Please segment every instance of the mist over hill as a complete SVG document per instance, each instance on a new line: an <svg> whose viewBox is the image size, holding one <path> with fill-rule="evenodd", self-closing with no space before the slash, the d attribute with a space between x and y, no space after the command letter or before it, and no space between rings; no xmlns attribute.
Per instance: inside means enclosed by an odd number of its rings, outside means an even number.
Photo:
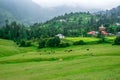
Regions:
<svg viewBox="0 0 120 80"><path fill-rule="evenodd" d="M45 9L43 9L39 6L32 2L32 0L1 0L0 3L0 17L2 17L0 20L1 25L3 23L5 19L14 20L20 21L20 22L24 23L31 24L38 21L42 21L46 20L46 16L45 18L43 14L44 10Z"/></svg>
<svg viewBox="0 0 120 80"><path fill-rule="evenodd" d="M38 22L44 22L50 19L51 19L56 16L65 14L66 13L74 12L87 11L94 12L99 10L93 9L85 9L81 7L72 7L64 5L55 7L53 8L44 8L37 4L31 0L0 0L0 25L3 25L6 19L10 20L11 21L17 21L24 24L30 24L28 25Z"/></svg>

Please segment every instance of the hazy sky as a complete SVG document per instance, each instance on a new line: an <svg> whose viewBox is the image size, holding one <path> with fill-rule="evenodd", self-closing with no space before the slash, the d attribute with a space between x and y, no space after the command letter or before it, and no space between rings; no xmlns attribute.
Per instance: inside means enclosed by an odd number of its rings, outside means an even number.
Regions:
<svg viewBox="0 0 120 80"><path fill-rule="evenodd" d="M33 0L34 2L45 8L51 7L50 8L64 5L74 7L81 7L91 9L105 9L103 10L108 9L110 9L119 5L120 5L120 0Z"/></svg>

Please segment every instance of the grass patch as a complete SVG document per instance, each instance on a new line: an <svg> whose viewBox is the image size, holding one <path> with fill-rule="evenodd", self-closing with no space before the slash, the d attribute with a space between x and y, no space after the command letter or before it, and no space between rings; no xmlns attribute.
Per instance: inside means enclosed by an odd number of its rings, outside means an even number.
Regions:
<svg viewBox="0 0 120 80"><path fill-rule="evenodd" d="M101 44L94 44L71 46L63 48L46 48L38 49L35 47L34 46L30 47L20 47L20 48L15 45L14 42L5 40L0 40L0 54L4 54L4 57L1 56L0 59L0 80L119 80L120 78L120 46L115 45L113 46L110 44L105 44L107 43ZM72 39L67 39L70 40L72 42L77 41L77 37L76 40ZM95 40L96 39L92 40L93 38L90 40L92 41L97 41ZM89 42L88 38L85 40ZM7 56L10 54L12 56Z"/></svg>
<svg viewBox="0 0 120 80"><path fill-rule="evenodd" d="M19 52L18 46L12 41L8 40L0 39L0 57L8 56L16 54L20 53Z"/></svg>

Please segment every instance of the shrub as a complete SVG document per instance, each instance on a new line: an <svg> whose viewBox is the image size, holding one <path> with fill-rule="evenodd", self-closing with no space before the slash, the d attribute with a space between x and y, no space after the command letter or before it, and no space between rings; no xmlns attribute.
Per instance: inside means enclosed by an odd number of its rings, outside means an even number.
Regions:
<svg viewBox="0 0 120 80"><path fill-rule="evenodd" d="M46 40L41 40L40 39L38 48L44 48L46 44Z"/></svg>
<svg viewBox="0 0 120 80"><path fill-rule="evenodd" d="M54 37L54 44L56 47L59 46L60 42L61 42L59 37L55 36L57 37Z"/></svg>
<svg viewBox="0 0 120 80"><path fill-rule="evenodd" d="M119 37L115 37L117 38L114 40L114 45L120 45L120 36Z"/></svg>
<svg viewBox="0 0 120 80"><path fill-rule="evenodd" d="M65 43L61 43L60 42L59 47L66 47L70 46L70 44L68 43L63 42Z"/></svg>
<svg viewBox="0 0 120 80"><path fill-rule="evenodd" d="M98 45L100 43L106 43L102 41L104 40L99 40L97 41Z"/></svg>
<svg viewBox="0 0 120 80"><path fill-rule="evenodd" d="M96 40L97 44L106 43L112 43L113 41L114 40L104 37L102 38L100 38L97 42Z"/></svg>
<svg viewBox="0 0 120 80"><path fill-rule="evenodd" d="M60 38L59 37L56 37L48 39L47 44L46 42L46 46L51 47L58 47L60 43Z"/></svg>
<svg viewBox="0 0 120 80"><path fill-rule="evenodd" d="M18 46L22 47L25 47L25 41L23 39L21 42L20 40L20 45Z"/></svg>
<svg viewBox="0 0 120 80"><path fill-rule="evenodd" d="M22 42L21 40L19 44L21 44L18 46L23 47L27 47L31 46L31 42L29 41L22 40Z"/></svg>
<svg viewBox="0 0 120 80"><path fill-rule="evenodd" d="M82 40L78 41L77 41L72 44L74 45L84 45L86 43Z"/></svg>
<svg viewBox="0 0 120 80"><path fill-rule="evenodd" d="M27 41L25 45L25 47L28 47L32 45L30 41Z"/></svg>
<svg viewBox="0 0 120 80"><path fill-rule="evenodd" d="M53 38L51 38L47 40L46 46L49 47L54 47L54 42Z"/></svg>

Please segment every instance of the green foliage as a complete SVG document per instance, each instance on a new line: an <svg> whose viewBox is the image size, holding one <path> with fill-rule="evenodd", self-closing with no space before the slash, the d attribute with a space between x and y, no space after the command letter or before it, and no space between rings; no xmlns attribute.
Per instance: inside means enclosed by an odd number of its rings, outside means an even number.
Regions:
<svg viewBox="0 0 120 80"><path fill-rule="evenodd" d="M83 36L81 37L87 36L87 32L91 31L92 30L98 31L98 27L102 24L105 25L107 32L114 33L118 32L120 29L119 25L118 27L114 26L116 27L110 27L115 25L115 23L113 23L111 24L109 19L105 19L107 18L104 14L102 17L102 14L96 15L92 15L92 14L76 12L77 13L64 14L66 15L59 16L52 19L44 23L34 23L36 24L29 26L31 27L26 27L22 24L20 24L14 21L15 22L10 22L6 20L4 27L0 28L0 38L14 40L12 41L18 42L23 39L26 40L32 39L47 38L53 37L58 34L60 33L68 37L74 37ZM98 37L101 37L100 33L99 35L98 33ZM58 46L58 44L56 45L52 45L54 46ZM106 24L104 23L102 22L106 22Z"/></svg>
<svg viewBox="0 0 120 80"><path fill-rule="evenodd" d="M86 24L88 24L88 21L90 21L92 15L91 14L83 13L76 13L78 12L74 13L66 14L63 16L59 16L52 19L42 24L35 24L30 27L32 32L35 33L33 34L33 36L38 37L44 36L47 37L53 37L58 34L60 33L66 36L73 36L71 37L76 36L86 36L87 31L90 31L85 27L89 27L90 26ZM35 34L36 32L38 33L36 34Z"/></svg>
<svg viewBox="0 0 120 80"><path fill-rule="evenodd" d="M20 24L19 24L16 22L15 21L10 23L8 22L10 21L6 20L6 25L4 27L0 28L0 34L1 32L0 37L0 38L12 40L16 42L18 42L23 39L27 39L29 35L27 35L27 30L24 25Z"/></svg>
<svg viewBox="0 0 120 80"><path fill-rule="evenodd" d="M105 38L106 39L105 37L101 37L99 41L98 42L98 43L102 43L106 42Z"/></svg>
<svg viewBox="0 0 120 80"><path fill-rule="evenodd" d="M120 45L120 36L116 37L116 39L114 41L114 45Z"/></svg>
<svg viewBox="0 0 120 80"><path fill-rule="evenodd" d="M20 42L20 47L25 47L26 46L26 42L23 40L21 41Z"/></svg>
<svg viewBox="0 0 120 80"><path fill-rule="evenodd" d="M95 42L100 43L111 43L112 44L115 38L113 37L103 37L101 38L97 41Z"/></svg>
<svg viewBox="0 0 120 80"><path fill-rule="evenodd" d="M60 33L68 37L74 37L83 36L81 37L87 36L87 32L91 31L92 30L98 31L98 27L102 24L104 24L106 28L107 32L115 33L119 31L120 29L120 28L118 25L116 28L115 23L108 22L110 21L106 16L101 14L95 15L89 14L91 13L87 13L75 12L77 13L64 14L66 15L59 16L52 19L44 23L34 23L36 24L29 26L31 27L27 27L22 24L17 23L16 21L12 22L11 22L7 20L5 21L5 25L1 28L0 29L0 38L12 40L18 43L22 40L30 40L42 38L48 38L53 37L58 34ZM46 42L47 44L45 45L55 47L59 45L60 42L58 38L54 39L51 39ZM99 42L105 42L103 37L102 40ZM79 42L77 42L73 44L79 44ZM98 35L98 37L101 37L101 35ZM111 16L113 17L113 15L110 16L111 18ZM106 23L106 24L104 23L105 21ZM115 27L110 27L113 26Z"/></svg>
<svg viewBox="0 0 120 80"><path fill-rule="evenodd" d="M86 43L82 40L78 41L77 41L72 44L74 45L85 45Z"/></svg>
<svg viewBox="0 0 120 80"><path fill-rule="evenodd" d="M60 38L59 37L56 37L48 39L47 44L46 42L46 46L51 47L58 47L60 43Z"/></svg>
<svg viewBox="0 0 120 80"><path fill-rule="evenodd" d="M32 45L31 41L27 41L26 43L26 47L28 47L32 46Z"/></svg>
<svg viewBox="0 0 120 80"><path fill-rule="evenodd" d="M52 19L42 24L41 23L36 25L32 25L31 28L33 29L30 29L34 32L36 32L39 34L34 34L34 36L38 37L43 36L48 37L52 37L59 33L60 33L66 36L71 37L76 37L80 36L84 37L88 36L87 33L87 32L91 31L95 30L93 31L98 31L98 27L102 24L105 25L106 29L107 32L111 33L115 33L119 31L120 29L120 27L119 26L115 26L116 25L115 23L117 22L120 20L116 21L114 18L114 23L113 22L111 22L113 17L115 17L111 15L109 19L108 16L107 18L108 14L104 15L105 14L99 14L93 15L89 13L88 15L88 13L84 13L76 12L77 13L64 14L66 15L59 16ZM115 29L113 29L115 28L110 26L114 26L117 27ZM99 35L98 33L98 37L101 37L100 33Z"/></svg>
<svg viewBox="0 0 120 80"><path fill-rule="evenodd" d="M46 44L47 47L55 47L54 42L54 40L55 39L52 38L48 39L48 40Z"/></svg>
<svg viewBox="0 0 120 80"><path fill-rule="evenodd" d="M54 43L56 47L59 46L60 42L61 42L60 38L56 36L55 38L54 36Z"/></svg>
<svg viewBox="0 0 120 80"><path fill-rule="evenodd" d="M64 48L65 47L69 47L70 45L70 44L66 42L63 42L59 44L59 47Z"/></svg>
<svg viewBox="0 0 120 80"><path fill-rule="evenodd" d="M20 47L30 47L32 45L30 41L21 40L19 44Z"/></svg>
<svg viewBox="0 0 120 80"><path fill-rule="evenodd" d="M44 48L46 45L46 40L42 39L39 41L39 45L38 48Z"/></svg>

